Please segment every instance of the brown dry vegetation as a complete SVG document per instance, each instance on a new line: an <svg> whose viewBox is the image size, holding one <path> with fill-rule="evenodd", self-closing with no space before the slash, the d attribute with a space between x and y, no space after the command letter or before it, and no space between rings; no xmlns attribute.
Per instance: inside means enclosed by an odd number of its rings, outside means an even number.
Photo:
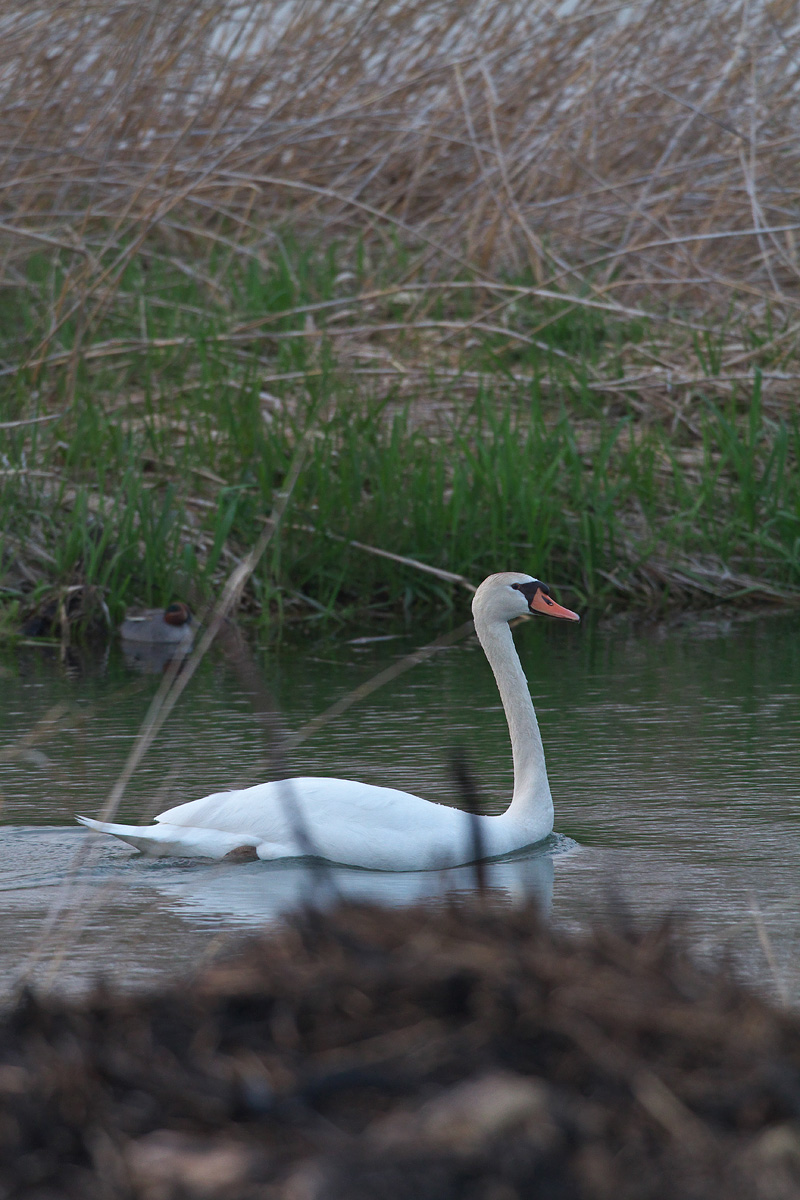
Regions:
<svg viewBox="0 0 800 1200"><path fill-rule="evenodd" d="M677 0L611 6L588 0L561 8L541 3L384 2L356 4L178 0L170 6L66 2L6 8L0 52L2 151L3 274L6 284L23 286L22 265L32 249L63 247L72 261L66 283L52 299L48 331L31 353L36 360L55 348L59 323L80 305L84 342L109 304L125 263L144 249L169 255L214 293L215 280L202 274L209 248L224 245L232 256L279 255L278 226L401 239L409 251L398 285L423 282L408 319L423 320L431 285L468 274L486 285L472 323L514 331L507 278L529 270L536 288L614 313L651 309L666 318L663 357L632 355L622 387L669 403L685 383L685 322L730 318L716 374L723 389L764 360L763 348L742 344L737 319L761 326L768 311L781 328L768 364L767 395L793 396L797 314L800 159L797 142L800 33L791 2L718 5Z"/></svg>

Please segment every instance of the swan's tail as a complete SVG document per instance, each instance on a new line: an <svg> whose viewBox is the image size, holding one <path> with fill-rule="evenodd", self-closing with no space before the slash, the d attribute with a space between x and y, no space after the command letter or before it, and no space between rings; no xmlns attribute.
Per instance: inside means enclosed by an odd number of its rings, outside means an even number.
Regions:
<svg viewBox="0 0 800 1200"><path fill-rule="evenodd" d="M83 825L97 832L112 835L124 841L145 853L160 855L172 853L170 849L164 848L163 826L141 827L105 822L81 816L76 816L76 820Z"/></svg>
<svg viewBox="0 0 800 1200"><path fill-rule="evenodd" d="M138 835L142 830L138 827L104 822L78 815L75 819L81 824L98 832L111 834L121 837L133 835Z"/></svg>
<svg viewBox="0 0 800 1200"><path fill-rule="evenodd" d="M259 839L251 835L163 823L142 827L105 822L77 815L76 820L83 825L97 832L112 835L133 846L138 850L151 856L182 856L221 859L231 852L243 848L259 846Z"/></svg>

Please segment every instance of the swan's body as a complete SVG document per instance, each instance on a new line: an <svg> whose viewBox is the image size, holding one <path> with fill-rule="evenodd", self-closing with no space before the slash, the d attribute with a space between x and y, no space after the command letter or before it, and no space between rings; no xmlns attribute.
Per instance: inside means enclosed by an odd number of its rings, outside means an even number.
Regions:
<svg viewBox="0 0 800 1200"><path fill-rule="evenodd" d="M336 863L382 870L438 869L470 862L475 856L475 823L477 819L482 856L495 857L543 840L553 829L553 809L541 740L530 695L508 622L533 611L577 621L578 617L550 599L547 587L531 577L516 572L489 576L477 590L473 603L476 632L493 669L508 722L514 763L514 791L510 806L502 815L471 817L458 809L430 802L410 793L348 780L310 777L264 783L242 790L217 793L178 806L159 815L154 826L136 827L77 818L90 828L114 835L149 854L220 858L240 849L265 861L311 853Z"/></svg>

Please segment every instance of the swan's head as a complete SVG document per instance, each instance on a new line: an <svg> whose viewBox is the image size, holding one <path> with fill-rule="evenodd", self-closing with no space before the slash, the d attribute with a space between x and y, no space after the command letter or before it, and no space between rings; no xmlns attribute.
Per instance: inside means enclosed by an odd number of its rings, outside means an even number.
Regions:
<svg viewBox="0 0 800 1200"><path fill-rule="evenodd" d="M517 572L502 572L488 576L478 588L473 598L472 607L474 618L502 621L510 621L521 616L536 614L574 621L580 621L578 614L558 604L552 597L548 585L529 575Z"/></svg>

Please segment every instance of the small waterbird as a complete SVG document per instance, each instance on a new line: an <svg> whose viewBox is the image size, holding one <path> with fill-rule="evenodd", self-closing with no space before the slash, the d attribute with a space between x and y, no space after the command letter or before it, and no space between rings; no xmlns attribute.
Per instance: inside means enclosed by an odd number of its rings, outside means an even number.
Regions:
<svg viewBox="0 0 800 1200"><path fill-rule="evenodd" d="M179 805L157 816L153 825L141 827L76 818L91 829L113 835L150 855L273 860L312 854L334 863L366 868L401 871L439 869L471 862L478 844L483 858L496 857L541 841L553 831L553 805L547 777L542 742L527 682L514 643L509 622L532 613L577 622L579 616L555 602L547 585L526 573L504 572L488 576L476 591L472 606L476 633L494 674L506 716L512 745L514 784L512 800L504 814L478 816L395 789L340 778L304 777L267 782L241 790L217 793Z"/></svg>
<svg viewBox="0 0 800 1200"><path fill-rule="evenodd" d="M128 614L120 627L120 635L124 641L154 644L180 644L191 640L196 623L187 605L182 602L173 602L165 609L153 609L137 614Z"/></svg>

